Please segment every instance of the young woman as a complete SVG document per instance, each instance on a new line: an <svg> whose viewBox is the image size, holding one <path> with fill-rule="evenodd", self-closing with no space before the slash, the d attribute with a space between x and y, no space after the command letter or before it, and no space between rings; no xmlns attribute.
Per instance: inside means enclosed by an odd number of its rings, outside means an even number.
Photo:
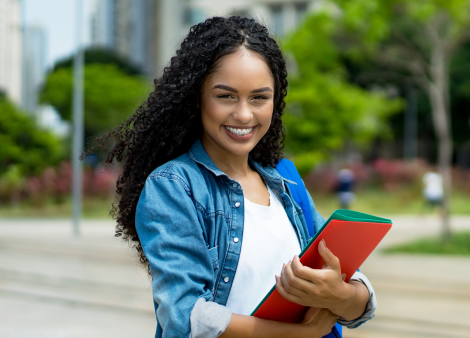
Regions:
<svg viewBox="0 0 470 338"><path fill-rule="evenodd" d="M124 162L124 170L117 184L118 201L113 210L118 223L116 233L134 243L142 262L148 266L151 276L157 323L156 337L321 337L329 333L335 321L352 328L373 317L375 309L375 299L372 287L364 275L357 273L349 283L343 282L338 260L323 243L319 250L326 263L323 270L315 270L302 266L297 256L309 240L308 230L300 208L294 203L285 179L274 168L282 157L284 133L281 119L287 86L285 61L279 48L265 27L250 19L237 17L223 18L216 17L192 27L170 64L155 83L155 88L147 100L127 122L107 136L117 141L107 158L109 163L115 158ZM311 307L301 324L289 324L264 320L248 316L274 284L284 298ZM319 229L324 221L311 202L315 230Z"/></svg>

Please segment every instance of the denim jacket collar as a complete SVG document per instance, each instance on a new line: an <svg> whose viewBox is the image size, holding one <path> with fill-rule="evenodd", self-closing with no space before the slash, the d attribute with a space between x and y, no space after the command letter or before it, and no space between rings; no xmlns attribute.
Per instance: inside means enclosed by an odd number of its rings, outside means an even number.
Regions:
<svg viewBox="0 0 470 338"><path fill-rule="evenodd" d="M217 177L222 176L229 178L227 174L226 174L217 167L207 153L199 138L194 143L189 151L189 157L197 163L203 166ZM293 184L296 185L296 183L281 176L276 169L270 166L264 167L259 163L253 160L249 156L249 162L263 178L264 180L268 182L270 186L274 186L281 190L284 190L285 183Z"/></svg>

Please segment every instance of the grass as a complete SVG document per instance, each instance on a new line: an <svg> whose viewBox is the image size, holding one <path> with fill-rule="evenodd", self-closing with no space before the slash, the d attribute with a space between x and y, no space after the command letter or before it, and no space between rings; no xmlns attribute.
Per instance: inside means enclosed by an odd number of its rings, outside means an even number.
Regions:
<svg viewBox="0 0 470 338"><path fill-rule="evenodd" d="M439 237L427 238L421 239L408 243L395 246L384 250L385 253L407 253L424 254L457 255L470 255L470 231L464 232L456 232L452 234L449 242L445 242Z"/></svg>
<svg viewBox="0 0 470 338"><path fill-rule="evenodd" d="M70 218L72 213L72 204L70 198L61 203L55 203L52 201L46 201L40 205L33 205L29 203L23 203L17 206L5 205L0 205L0 218ZM111 205L110 200L105 198L93 198L85 198L83 202L83 218L102 219L110 218L109 213Z"/></svg>
<svg viewBox="0 0 470 338"><path fill-rule="evenodd" d="M351 204L351 209L375 215L418 214L430 213L433 212L423 201L419 192L409 188L390 192L377 189L365 189L357 193L356 200ZM0 205L0 218L66 218L71 216L71 201L68 199L61 203L55 203L51 200L45 201L39 206L28 203L23 203L17 206L5 205ZM83 216L86 218L109 218L110 203L110 199L93 197L95 198L85 198L83 204ZM325 195L312 192L311 194L318 210L322 215L326 217L340 207L334 194ZM454 191L451 202L452 214L470 215L470 194L458 191ZM433 213L437 213L436 209Z"/></svg>
<svg viewBox="0 0 470 338"><path fill-rule="evenodd" d="M403 189L390 192L377 189L371 189L367 190L363 190L357 193L355 201L351 205L351 209L371 214L378 215L415 214L420 214L436 212L438 210L432 210L424 202L419 192L417 193L410 189ZM312 192L311 194L317 209L325 217L329 215L335 210L339 208L339 204L335 195L323 195ZM458 191L454 191L452 196L451 205L451 214L470 215L470 194Z"/></svg>

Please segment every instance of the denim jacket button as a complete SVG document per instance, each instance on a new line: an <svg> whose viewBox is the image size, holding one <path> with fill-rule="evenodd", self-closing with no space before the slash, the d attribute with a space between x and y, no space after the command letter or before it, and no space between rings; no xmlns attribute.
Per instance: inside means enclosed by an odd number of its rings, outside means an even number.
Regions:
<svg viewBox="0 0 470 338"><path fill-rule="evenodd" d="M240 202L236 202L235 205L236 209L237 208L240 206Z"/></svg>
<svg viewBox="0 0 470 338"><path fill-rule="evenodd" d="M228 283L230 279L227 275L225 278L224 276L224 282L227 283Z"/></svg>
<svg viewBox="0 0 470 338"><path fill-rule="evenodd" d="M240 242L239 241L239 238L236 237L232 240L236 243Z"/></svg>
<svg viewBox="0 0 470 338"><path fill-rule="evenodd" d="M235 182L233 185L234 188L237 188L238 186L237 182L236 184Z"/></svg>

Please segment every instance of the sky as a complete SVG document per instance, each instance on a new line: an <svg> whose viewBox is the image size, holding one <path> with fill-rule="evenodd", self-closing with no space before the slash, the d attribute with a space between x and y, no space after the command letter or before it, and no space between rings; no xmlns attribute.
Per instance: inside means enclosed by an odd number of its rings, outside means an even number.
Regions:
<svg viewBox="0 0 470 338"><path fill-rule="evenodd" d="M90 24L92 8L95 0L23 0L24 18L26 25L40 25L46 30L47 40L47 64L48 68L53 66L54 62L60 59L70 56L76 48L76 14L78 1L82 1L83 7L82 36L82 44L88 44L90 41Z"/></svg>

